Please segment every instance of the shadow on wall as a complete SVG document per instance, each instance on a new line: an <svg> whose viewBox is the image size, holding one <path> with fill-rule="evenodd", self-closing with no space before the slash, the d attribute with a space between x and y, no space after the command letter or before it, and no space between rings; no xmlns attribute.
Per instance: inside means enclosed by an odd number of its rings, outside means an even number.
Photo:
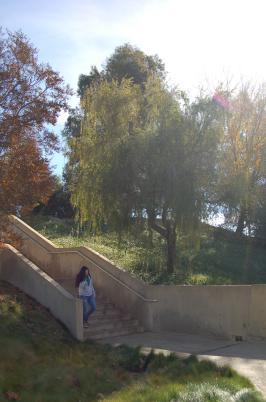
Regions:
<svg viewBox="0 0 266 402"><path fill-rule="evenodd" d="M0 278L8 282L17 287L46 307L50 310L52 314L66 326L74 337L79 340L83 340L83 329L82 308L82 304L80 300L74 297L63 288L54 280L10 245L0 251Z"/></svg>

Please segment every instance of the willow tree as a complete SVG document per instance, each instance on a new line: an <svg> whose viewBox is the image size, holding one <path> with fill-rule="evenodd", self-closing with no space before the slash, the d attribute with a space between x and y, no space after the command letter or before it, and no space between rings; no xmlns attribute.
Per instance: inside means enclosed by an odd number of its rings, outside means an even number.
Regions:
<svg viewBox="0 0 266 402"><path fill-rule="evenodd" d="M254 215L262 193L266 177L266 137L265 133L266 121L266 86L253 87L249 84L243 84L242 87L235 91L231 96L228 103L227 118L225 122L223 139L220 153L219 174L219 183L220 201L227 206L229 222L236 225L236 233L242 235L245 228L250 228L254 221Z"/></svg>
<svg viewBox="0 0 266 402"><path fill-rule="evenodd" d="M138 48L128 43L117 47L114 52L106 61L105 67L102 73L103 73L108 81L114 79L120 82L123 78L132 79L133 83L140 85L143 87L151 75L155 76L161 80L164 80L165 76L165 67L161 59L156 55L148 55L146 54Z"/></svg>
<svg viewBox="0 0 266 402"><path fill-rule="evenodd" d="M158 83L148 81L146 88L147 108L153 112L148 114L150 118L149 124L152 128L152 135L147 137L146 154L143 159L143 168L145 173L141 175L141 191L151 227L163 236L167 243L167 267L169 273L173 272L176 261L177 252L176 247L177 237L185 233L193 233L197 232L206 207L210 184L213 178L217 146L220 134L220 115L211 99L201 97L191 105L183 92L177 91L170 91Z"/></svg>
<svg viewBox="0 0 266 402"><path fill-rule="evenodd" d="M136 139L141 133L140 128L140 115L139 88L132 84L131 80L124 79L120 82L103 80L98 84L87 89L82 99L81 104L83 115L79 140L77 144L77 154L79 158L79 165L78 180L72 200L78 212L78 218L81 224L89 219L97 227L104 221L116 223L121 219L130 215L134 203L130 204L130 200L134 193L134 186L136 181L133 177L136 173L134 169L130 169L130 163L134 163L137 154ZM116 158L124 154L124 160ZM115 172L117 165L119 169L119 175ZM130 151L132 154L130 159Z"/></svg>
<svg viewBox="0 0 266 402"><path fill-rule="evenodd" d="M104 79L85 91L81 104L83 116L77 150L79 165L78 178L72 200L78 212L78 218L81 223L89 220L97 227L104 221L122 227L134 216L148 220L149 225L165 239L167 246L167 268L169 273L174 271L175 264L177 235L186 230L194 230L202 212L205 179L208 166L206 154L209 150L207 138L209 134L200 117L200 107L191 106L181 91L170 91L165 84L157 76L150 76L144 86L136 84L127 79L109 81Z"/></svg>
<svg viewBox="0 0 266 402"><path fill-rule="evenodd" d="M114 79L120 83L123 79L131 79L133 83L138 85L143 92L146 81L151 75L155 76L162 80L164 79L165 75L164 65L157 55L148 55L136 47L129 44L125 44L116 48L113 54L107 58L106 62L102 70L98 70L95 66L92 66L89 74L81 74L79 78L77 92L81 99L83 98L87 89L94 87L104 80L110 82ZM77 143L79 139L81 119L81 110L77 108L70 111L69 116L62 133L66 140L66 148L65 153L67 160L64 171L64 178L66 186L71 193L73 189L73 182L75 188L75 177L77 180L77 172L79 168L79 157L76 155Z"/></svg>

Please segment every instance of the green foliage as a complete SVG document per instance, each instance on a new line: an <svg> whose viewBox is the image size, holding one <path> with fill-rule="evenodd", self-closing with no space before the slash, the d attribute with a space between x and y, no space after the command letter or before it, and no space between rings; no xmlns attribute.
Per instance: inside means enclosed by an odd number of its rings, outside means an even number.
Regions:
<svg viewBox="0 0 266 402"><path fill-rule="evenodd" d="M176 237L184 231L195 230L206 209L206 199L210 193L208 182L213 179L217 145L219 141L221 117L217 105L205 96L198 99L191 105L183 92L168 88L164 67L158 56L148 56L138 49L127 44L117 48L112 56L107 59L104 69L100 73L94 66L88 76L81 75L79 83L79 92L81 96L81 112L70 117L64 130L68 138L69 156L66 172L67 185L72 193L72 201L77 213L76 217L81 225L88 220L95 229L106 223L119 231L125 228L134 216L139 222L148 216L149 226L163 236L167 244L167 267L169 273L173 273L176 261ZM80 125L79 135L76 135L76 129ZM155 220L161 218L160 224Z"/></svg>
<svg viewBox="0 0 266 402"><path fill-rule="evenodd" d="M130 230L118 234L110 230L105 233L94 234L88 230L78 236L78 227L73 221L38 216L27 218L27 222L60 247L88 246L108 258L120 267L130 272L135 276L150 284L239 284L266 283L266 255L264 247L248 245L240 239L236 241L219 240L214 238L210 227L201 230L200 243L194 243L194 239L189 239L185 236L179 238L177 251L178 257L179 270L172 274L168 274L165 269L165 243L161 237L154 232L151 239L150 232L144 228L139 231L139 225L132 225Z"/></svg>
<svg viewBox="0 0 266 402"><path fill-rule="evenodd" d="M156 56L150 56L146 55L140 50L128 44L116 48L115 53L106 61L106 65L101 72L94 66L92 66L89 75L80 74L78 85L78 94L81 99L86 96L86 90L94 88L101 84L102 81L106 80L109 82L116 79L119 83L124 79L129 79L136 84L144 85L150 75L152 74L163 79L165 73L163 62ZM79 159L76 152L78 147L81 127L82 114L81 109L78 108L70 110L69 116L62 133L67 140L67 146L64 154L69 158L64 170L64 179L69 190L72 191L75 187L78 179ZM128 124L132 125L132 121Z"/></svg>
<svg viewBox="0 0 266 402"><path fill-rule="evenodd" d="M150 402L154 401L163 402L183 401L194 402L204 402L211 401L215 402L256 401L263 401L262 397L256 392L250 388L250 383L243 379L237 381L236 373L229 368L217 368L213 363L206 361L199 362L196 357L192 356L185 360L177 359L175 355L171 355L166 357L162 355L154 355L152 360L148 367L148 371L143 382L131 384L122 390L113 394L110 398L106 398L105 402L121 402L126 400L130 402ZM196 382L191 378L197 378Z"/></svg>
<svg viewBox="0 0 266 402"><path fill-rule="evenodd" d="M133 348L126 345L122 345L112 350L110 355L113 362L119 366L129 371L134 372L141 372L146 371L151 361L153 361L155 355L152 351L147 355L143 354L140 347Z"/></svg>
<svg viewBox="0 0 266 402"><path fill-rule="evenodd" d="M252 215L252 219L254 223L254 236L266 239L266 187L264 182L264 185L261 185L257 192L257 196L255 205L254 206L254 210Z"/></svg>
<svg viewBox="0 0 266 402"><path fill-rule="evenodd" d="M177 394L175 398L170 401L175 402L202 402L206 401L221 402L250 402L257 401L258 397L255 392L245 388L238 391L235 391L229 387L225 386L222 387L218 385L206 383L200 384L189 384L186 388L186 390L181 392Z"/></svg>
<svg viewBox="0 0 266 402"><path fill-rule="evenodd" d="M53 216L60 218L74 218L74 212L72 206L70 202L70 193L65 190L63 186L61 186L55 191L53 193L49 198L46 204L40 204L34 208L33 213L46 215Z"/></svg>
<svg viewBox="0 0 266 402"><path fill-rule="evenodd" d="M121 155L121 149L128 148L133 149L135 145L135 137L138 131L138 123L137 118L139 114L138 89L128 80L123 80L120 84L116 81L103 81L96 87L89 88L82 100L82 107L86 112L83 120L80 140L77 150L80 166L79 179L72 197L73 202L78 211L78 217L81 224L90 219L94 227L98 227L105 221L116 223L121 219L128 216L131 209L124 201L123 194L132 193L134 183L131 179L130 173L134 174L133 170L126 169L130 162L127 157L122 160L126 166L120 165L119 169L122 173L118 178L116 174L116 166L117 160ZM131 127L135 134L131 133Z"/></svg>
<svg viewBox="0 0 266 402"><path fill-rule="evenodd" d="M67 161L64 167L63 176L65 186L67 191L72 191L76 184L78 179L79 163L77 152L77 146L79 142L81 122L81 115L79 107L74 109L70 109L68 118L63 129L62 134L66 141L65 154Z"/></svg>
<svg viewBox="0 0 266 402"><path fill-rule="evenodd" d="M96 66L92 66L91 69L90 74L88 75L81 74L79 77L78 86L78 92L77 90L78 95L82 98L85 93L86 89L98 83L104 75L104 72L99 72Z"/></svg>
<svg viewBox="0 0 266 402"><path fill-rule="evenodd" d="M75 234L76 230L76 226L73 221L74 220L68 219L60 219L55 217L40 215L31 215L26 217L25 216L25 221L32 226L36 230L40 232L45 236L52 240L52 239L59 238L65 236L70 236Z"/></svg>
<svg viewBox="0 0 266 402"><path fill-rule="evenodd" d="M164 65L157 55L153 56L149 56L137 48L129 44L125 44L116 48L114 54L107 59L105 67L105 71L107 79L114 79L120 81L125 78L132 79L135 84L140 84L144 85L147 81L149 76L152 74L162 78L164 77L165 71Z"/></svg>
<svg viewBox="0 0 266 402"><path fill-rule="evenodd" d="M183 359L177 359L176 355L173 353L166 356L162 354L152 355L152 359L150 359L150 363L148 367L148 372L158 373L165 375L167 378L175 380L181 377L189 377L191 374L198 378L206 376L211 373L216 372L217 377L233 378L235 374L233 370L228 367L222 367L217 370L217 366L212 362L207 360L199 361L196 356L192 355L187 358Z"/></svg>
<svg viewBox="0 0 266 402"><path fill-rule="evenodd" d="M217 166L218 170L217 201L220 205L224 207L226 219L228 223L235 226L236 230L239 235L243 234L244 229L248 229L251 235L253 224L258 225L260 218L254 219L259 202L260 204L261 193L265 191L266 165L265 161L266 149L265 131L266 115L266 88L265 84L253 88L249 83L245 83L234 91L231 91L228 100L230 103L230 107L227 111L226 118L224 122L224 131L219 154L219 162Z"/></svg>

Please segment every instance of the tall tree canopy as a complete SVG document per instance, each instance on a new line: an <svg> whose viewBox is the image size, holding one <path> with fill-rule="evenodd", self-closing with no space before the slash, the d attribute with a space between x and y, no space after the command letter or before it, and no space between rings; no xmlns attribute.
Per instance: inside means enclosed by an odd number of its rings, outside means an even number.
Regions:
<svg viewBox="0 0 266 402"><path fill-rule="evenodd" d="M162 79L165 77L165 68L163 63L160 58L156 55L152 56L151 55L147 55L139 49L129 44L125 44L116 48L114 54L107 59L106 64L104 69L105 75L107 79L115 79L120 82L122 79L127 78L132 79L134 84L145 84L148 78L151 74L156 76Z"/></svg>
<svg viewBox="0 0 266 402"><path fill-rule="evenodd" d="M227 99L226 117L224 123L224 133L219 155L218 201L225 206L225 212L228 223L235 225L237 233L241 235L246 227L251 231L251 227L258 222L257 208L261 208L266 180L266 137L265 133L266 121L266 86L253 87L249 84L242 84L240 88L230 92Z"/></svg>
<svg viewBox="0 0 266 402"><path fill-rule="evenodd" d="M116 79L119 83L123 78L131 79L134 84L139 84L143 90L145 83L151 75L155 76L162 80L165 76L165 70L164 65L157 55L147 55L139 49L129 44L125 44L116 48L114 52L106 61L105 65L100 72L96 66L92 66L89 75L81 74L79 78L77 92L80 97L81 101L84 96L87 89L97 86L103 80L110 82ZM72 185L77 179L77 171L79 163L79 159L76 154L77 144L79 140L80 129L82 114L82 110L77 108L71 111L62 134L66 140L66 154L68 161L65 167L64 172L67 187L70 191L74 190Z"/></svg>
<svg viewBox="0 0 266 402"><path fill-rule="evenodd" d="M52 189L53 185L47 157L50 152L57 149L57 139L55 135L49 128L54 125L61 110L67 110L67 100L71 93L70 89L64 85L63 79L47 64L43 64L38 61L37 51L22 32L5 32L1 30L0 35L0 206L0 214L15 213L19 210L26 210L32 208L36 202L45 200Z"/></svg>
<svg viewBox="0 0 266 402"><path fill-rule="evenodd" d="M134 215L142 219L146 216L151 228L163 236L167 244L167 261L168 271L172 273L175 263L177 233L198 223L203 207L203 184L212 158L206 158L206 154L211 148L213 141L207 141L213 131L209 129L214 119L207 123L199 122L199 110L196 111L196 105L190 106L182 92L168 89L163 78L151 72L145 83L135 83L131 78L115 79L103 79L86 90L81 101L82 115L80 136L77 143L76 154L79 160L78 177L72 198L79 215L79 220L83 222L89 219L96 225L100 225L103 221L117 225L125 225Z"/></svg>

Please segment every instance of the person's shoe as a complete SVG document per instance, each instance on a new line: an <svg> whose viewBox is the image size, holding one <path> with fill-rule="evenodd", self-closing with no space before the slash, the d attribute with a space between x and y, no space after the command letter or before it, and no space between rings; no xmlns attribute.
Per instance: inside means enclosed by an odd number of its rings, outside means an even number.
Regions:
<svg viewBox="0 0 266 402"><path fill-rule="evenodd" d="M89 327L89 323L88 322L84 322L83 326L85 327L83 328L88 328Z"/></svg>

